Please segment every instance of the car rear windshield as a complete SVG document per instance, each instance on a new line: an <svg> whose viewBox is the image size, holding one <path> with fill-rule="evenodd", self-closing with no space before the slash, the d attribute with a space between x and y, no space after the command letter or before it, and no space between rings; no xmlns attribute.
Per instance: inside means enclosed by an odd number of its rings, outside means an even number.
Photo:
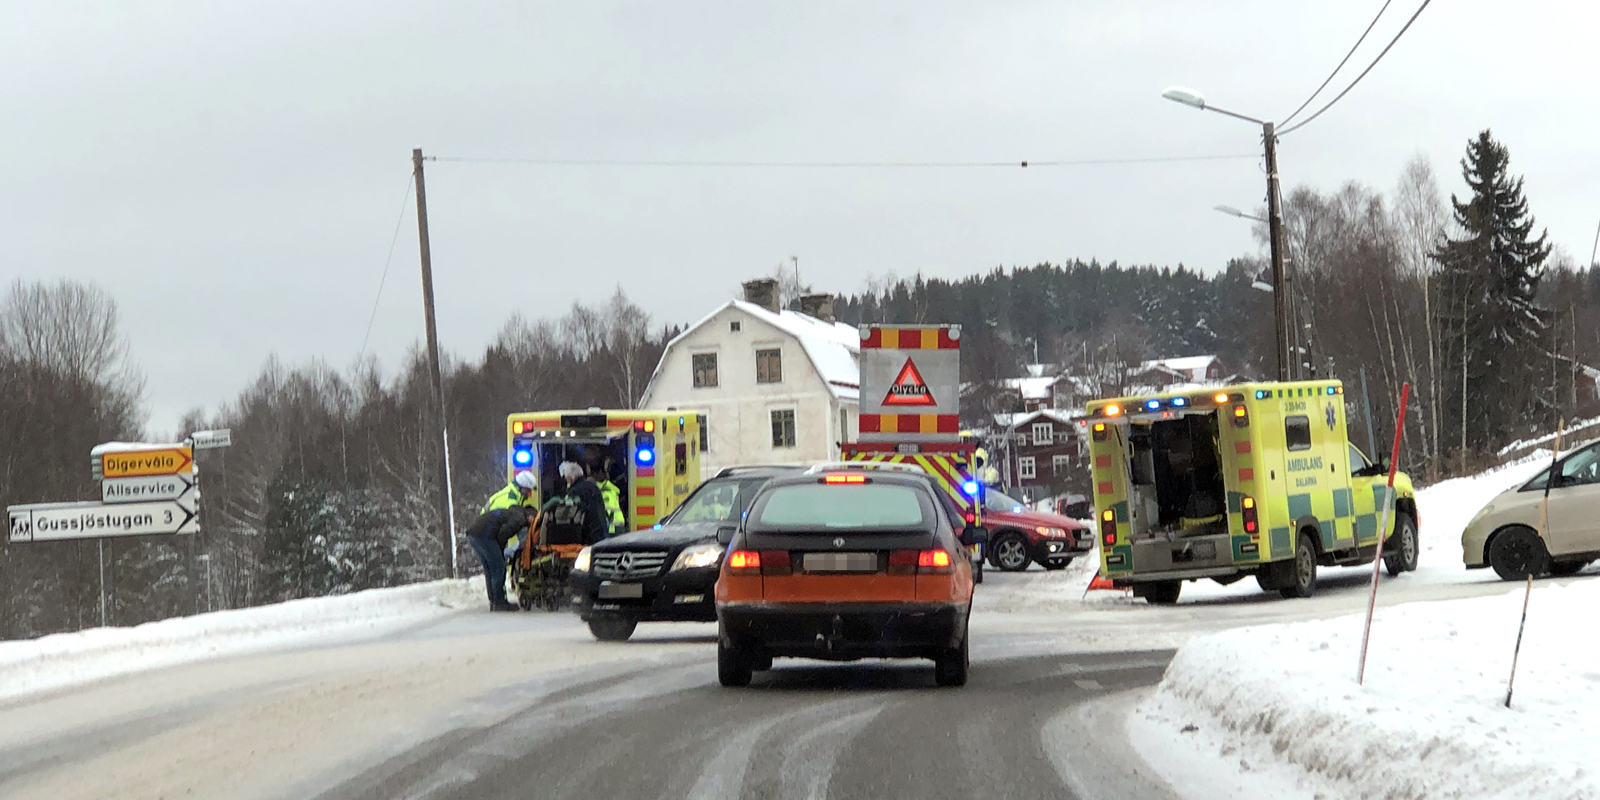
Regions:
<svg viewBox="0 0 1600 800"><path fill-rule="evenodd" d="M774 487L756 507L752 527L779 529L817 529L838 530L861 529L927 530L933 528L932 509L914 487L896 484L800 484Z"/></svg>

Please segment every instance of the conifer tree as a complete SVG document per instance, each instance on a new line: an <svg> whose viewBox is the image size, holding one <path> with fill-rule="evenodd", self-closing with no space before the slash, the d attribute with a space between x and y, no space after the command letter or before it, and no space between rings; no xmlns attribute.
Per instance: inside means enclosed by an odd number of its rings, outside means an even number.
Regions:
<svg viewBox="0 0 1600 800"><path fill-rule="evenodd" d="M1444 440L1465 450L1479 449L1505 440L1513 430L1549 421L1550 409L1536 394L1538 367L1544 357L1541 342L1548 325L1547 313L1534 302L1550 248L1545 231L1533 237L1534 221L1523 193L1523 178L1510 174L1508 150L1485 130L1469 143L1461 168L1471 193L1464 201L1452 196L1457 235L1442 242L1432 256L1438 264L1442 301L1434 310L1446 357L1441 359L1443 412L1451 424L1445 428Z"/></svg>

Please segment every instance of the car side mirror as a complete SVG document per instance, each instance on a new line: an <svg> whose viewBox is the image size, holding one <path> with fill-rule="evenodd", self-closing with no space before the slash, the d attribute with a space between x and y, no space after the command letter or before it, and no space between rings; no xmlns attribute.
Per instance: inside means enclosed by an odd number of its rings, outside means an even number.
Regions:
<svg viewBox="0 0 1600 800"><path fill-rule="evenodd" d="M716 540L721 545L726 546L730 544L737 530L734 526L724 526L717 529Z"/></svg>
<svg viewBox="0 0 1600 800"><path fill-rule="evenodd" d="M986 528L980 526L969 524L962 531L960 535L960 540L963 545L969 547L975 545L986 544L988 539L988 532Z"/></svg>

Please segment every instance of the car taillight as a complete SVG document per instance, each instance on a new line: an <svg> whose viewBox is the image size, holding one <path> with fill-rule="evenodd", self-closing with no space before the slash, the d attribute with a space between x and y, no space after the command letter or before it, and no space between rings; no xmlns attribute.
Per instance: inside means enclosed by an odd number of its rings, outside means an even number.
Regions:
<svg viewBox="0 0 1600 800"><path fill-rule="evenodd" d="M890 574L909 574L916 572L927 574L950 573L953 568L953 558L947 550L939 549L929 550L894 550L889 553L888 565Z"/></svg>
<svg viewBox="0 0 1600 800"><path fill-rule="evenodd" d="M1249 425L1248 413L1246 407L1241 404L1233 407L1232 413L1234 426L1242 428Z"/></svg>
<svg viewBox="0 0 1600 800"><path fill-rule="evenodd" d="M737 570L759 570L762 565L761 553L752 551L737 550L728 555L726 563L730 571Z"/></svg>
<svg viewBox="0 0 1600 800"><path fill-rule="evenodd" d="M1256 503L1253 497L1246 496L1241 499L1241 514L1243 521L1244 532L1253 534L1257 533L1259 528L1257 514Z"/></svg>
<svg viewBox="0 0 1600 800"><path fill-rule="evenodd" d="M1101 531L1103 543L1106 547L1114 547L1117 543L1117 530L1114 511L1110 509L1106 509L1101 516Z"/></svg>

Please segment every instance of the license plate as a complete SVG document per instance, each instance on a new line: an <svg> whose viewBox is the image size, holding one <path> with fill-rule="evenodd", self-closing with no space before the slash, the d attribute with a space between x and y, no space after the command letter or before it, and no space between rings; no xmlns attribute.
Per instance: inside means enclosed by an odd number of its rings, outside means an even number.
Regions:
<svg viewBox="0 0 1600 800"><path fill-rule="evenodd" d="M643 598L642 584L636 583L624 583L602 582L598 590L598 594L601 599L632 599Z"/></svg>
<svg viewBox="0 0 1600 800"><path fill-rule="evenodd" d="M876 572L878 568L878 557L876 553L805 553L802 559L802 567L807 572Z"/></svg>

